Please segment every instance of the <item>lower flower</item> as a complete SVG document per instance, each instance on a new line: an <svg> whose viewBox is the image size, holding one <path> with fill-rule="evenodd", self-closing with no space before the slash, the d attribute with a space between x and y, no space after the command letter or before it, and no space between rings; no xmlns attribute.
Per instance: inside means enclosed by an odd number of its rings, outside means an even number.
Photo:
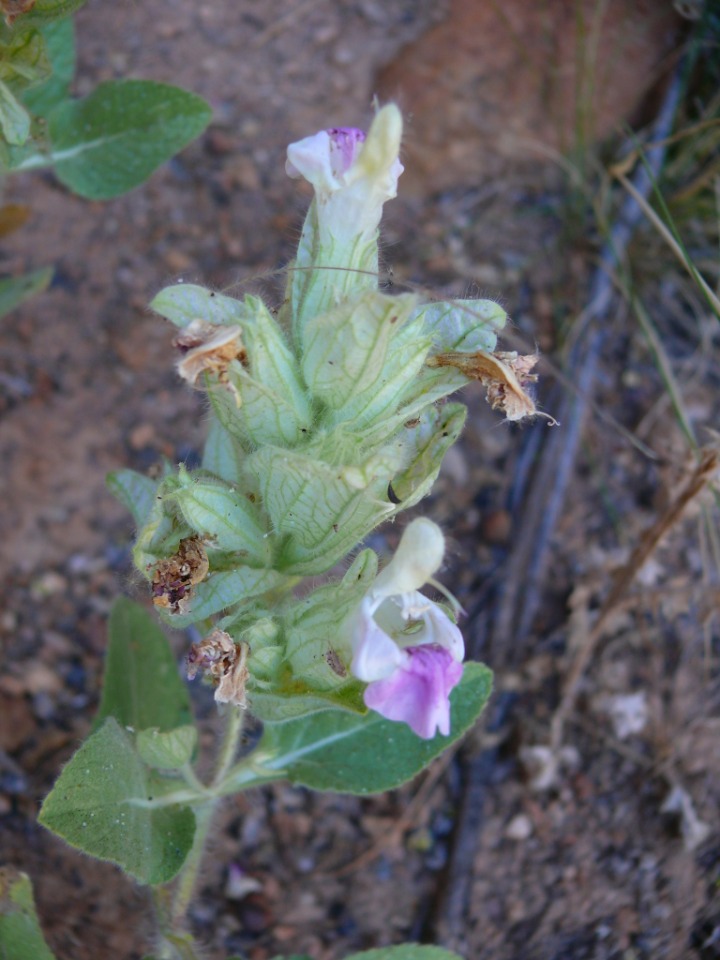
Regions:
<svg viewBox="0 0 720 960"><path fill-rule="evenodd" d="M351 669L354 676L368 683L364 696L365 705L388 719L407 723L418 736L428 740L439 733L447 736L450 731L450 692L460 681L463 671L464 643L460 631L441 607L417 591L441 565L444 550L444 538L438 527L428 519L420 518L412 522L405 530L394 558L379 575L356 611L352 627L353 658Z"/></svg>
<svg viewBox="0 0 720 960"><path fill-rule="evenodd" d="M447 650L437 645L423 645L404 649L406 656L403 661L388 678L369 683L364 694L364 701L367 706L387 719L407 723L416 735L425 739L431 739L438 733L447 736L450 732L450 716L449 693L460 682L464 666L455 660Z"/></svg>

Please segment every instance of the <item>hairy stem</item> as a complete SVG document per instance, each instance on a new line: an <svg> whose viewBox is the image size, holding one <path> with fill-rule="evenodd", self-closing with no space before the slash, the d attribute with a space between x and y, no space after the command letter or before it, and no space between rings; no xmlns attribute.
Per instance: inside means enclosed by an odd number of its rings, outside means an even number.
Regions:
<svg viewBox="0 0 720 960"><path fill-rule="evenodd" d="M211 826L219 801L218 795L195 807L196 829L193 846L176 882L171 911L171 921L173 929L177 931L183 928L186 914L194 893ZM218 753L211 788L215 787L224 780L236 756L243 727L244 713L239 708L230 707L227 712L225 731Z"/></svg>

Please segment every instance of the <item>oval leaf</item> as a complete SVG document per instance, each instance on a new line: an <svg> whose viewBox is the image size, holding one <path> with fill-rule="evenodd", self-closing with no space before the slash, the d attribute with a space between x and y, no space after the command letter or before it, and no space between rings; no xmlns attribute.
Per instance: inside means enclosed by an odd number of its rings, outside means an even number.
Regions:
<svg viewBox="0 0 720 960"><path fill-rule="evenodd" d="M135 750L128 735L112 718L108 718L103 726L84 743L63 770L54 788L42 806L39 821L71 845L94 857L113 862L142 883L157 884L168 882L181 868L192 846L195 829L195 818L191 808L184 806L150 807L140 805L164 792L162 783L146 767Z"/></svg>
<svg viewBox="0 0 720 960"><path fill-rule="evenodd" d="M124 469L109 473L106 482L109 490L131 513L138 527L143 526L147 521L152 507L156 498L159 482L130 469Z"/></svg>
<svg viewBox="0 0 720 960"><path fill-rule="evenodd" d="M69 87L75 73L75 41L73 20L68 18L47 24L41 28L40 32L44 38L51 68L53 73L48 80L23 92L22 99L25 105L33 115L46 117L55 106L68 97Z"/></svg>
<svg viewBox="0 0 720 960"><path fill-rule="evenodd" d="M48 285L53 275L53 269L48 267L36 270L18 277L0 279L0 317L10 312L27 299L44 290Z"/></svg>
<svg viewBox="0 0 720 960"><path fill-rule="evenodd" d="M405 724L388 721L375 712L360 716L332 710L284 723L268 724L257 748L272 755L263 765L263 770L274 770L291 782L315 789L363 795L393 789L410 780L449 746L460 738L475 722L489 699L492 687L492 672L481 663L465 663L462 681L451 694L451 734L447 737L439 735L430 740L419 739Z"/></svg>
<svg viewBox="0 0 720 960"><path fill-rule="evenodd" d="M53 161L57 175L64 184L80 195L92 199L105 199L125 193L142 183L160 165L169 159L203 131L211 119L211 109L202 98L173 86L140 80L124 80L103 83L85 99L61 103L50 113L49 126Z"/></svg>
<svg viewBox="0 0 720 960"><path fill-rule="evenodd" d="M17 99L6 84L0 81L0 126L3 135L8 143L15 146L24 144L30 134L30 117L27 111Z"/></svg>
<svg viewBox="0 0 720 960"><path fill-rule="evenodd" d="M12 867L0 868L0 956L5 960L54 960L54 956L45 942L36 912L30 878Z"/></svg>
<svg viewBox="0 0 720 960"><path fill-rule="evenodd" d="M108 648L102 697L96 723L112 715L121 725L143 730L155 727L162 731L173 730L191 721L191 710L188 690L179 675L175 658L164 633L142 606L122 597L114 605L110 615Z"/></svg>
<svg viewBox="0 0 720 960"><path fill-rule="evenodd" d="M194 726L186 725L170 731L162 732L156 728L140 731L137 736L136 747L141 758L148 766L159 769L180 769L191 761L197 742L197 731Z"/></svg>

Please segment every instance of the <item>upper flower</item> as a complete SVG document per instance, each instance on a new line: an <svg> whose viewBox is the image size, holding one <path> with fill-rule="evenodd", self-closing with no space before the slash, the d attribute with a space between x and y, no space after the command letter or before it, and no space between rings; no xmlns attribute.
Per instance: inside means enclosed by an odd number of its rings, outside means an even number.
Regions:
<svg viewBox="0 0 720 960"><path fill-rule="evenodd" d="M336 242L358 235L371 236L378 227L384 202L396 196L398 179L404 168L398 159L402 129L401 113L394 104L388 104L377 113L367 135L357 128L334 128L322 131L288 146L286 172L293 178L303 177L314 187L318 210L319 223Z"/></svg>
<svg viewBox="0 0 720 960"><path fill-rule="evenodd" d="M378 111L367 134L358 129L340 127L322 131L288 146L286 170L290 177L304 177L314 188L315 200L305 221L298 250L292 289L293 331L298 336L308 320L334 307L341 301L376 285L378 262L377 236L384 202L396 196L398 178L403 170L399 155L403 119L395 104L389 104Z"/></svg>
<svg viewBox="0 0 720 960"><path fill-rule="evenodd" d="M444 538L438 527L428 519L418 518L406 528L393 559L379 575L362 601L354 622L352 672L358 679L368 682L364 697L367 706L389 719L406 722L418 736L429 739L438 731L446 736L450 731L449 693L461 679L464 644L461 633L442 608L419 592L418 588L428 581L440 566L444 552Z"/></svg>

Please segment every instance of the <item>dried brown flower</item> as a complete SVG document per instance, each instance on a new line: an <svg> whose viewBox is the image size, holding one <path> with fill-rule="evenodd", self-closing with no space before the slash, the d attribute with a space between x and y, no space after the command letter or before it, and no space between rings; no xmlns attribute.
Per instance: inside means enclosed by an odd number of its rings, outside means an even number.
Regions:
<svg viewBox="0 0 720 960"><path fill-rule="evenodd" d="M487 389L487 399L493 409L499 409L504 412L508 420L514 421L538 414L533 399L524 388L526 384L537 381L537 375L531 372L538 360L537 355L519 355L515 352L494 352L478 351L474 353L450 352L428 357L427 366L438 367L448 366L456 368L469 378L478 380Z"/></svg>
<svg viewBox="0 0 720 960"><path fill-rule="evenodd" d="M249 675L247 664L249 648L246 643L235 644L231 636L217 627L205 638L191 646L187 659L187 676L193 680L199 670L204 670L212 679L216 685L215 700L220 703L229 703L244 709L247 707L246 688Z"/></svg>
<svg viewBox="0 0 720 960"><path fill-rule="evenodd" d="M237 326L219 326L197 318L183 329L173 342L183 355L177 365L179 375L195 388L199 378L204 372L216 376L219 382L233 393L239 407L241 400L240 395L229 380L228 370L232 361L246 362L247 355L242 342L241 329Z"/></svg>
<svg viewBox="0 0 720 960"><path fill-rule="evenodd" d="M16 18L30 11L35 4L37 0L0 0L0 10L5 17L5 21L8 27L12 26Z"/></svg>
<svg viewBox="0 0 720 960"><path fill-rule="evenodd" d="M169 610L173 613L185 612L194 586L204 580L208 573L209 567L208 558L200 538L195 535L181 540L176 555L161 560L154 566L152 576L153 605Z"/></svg>

